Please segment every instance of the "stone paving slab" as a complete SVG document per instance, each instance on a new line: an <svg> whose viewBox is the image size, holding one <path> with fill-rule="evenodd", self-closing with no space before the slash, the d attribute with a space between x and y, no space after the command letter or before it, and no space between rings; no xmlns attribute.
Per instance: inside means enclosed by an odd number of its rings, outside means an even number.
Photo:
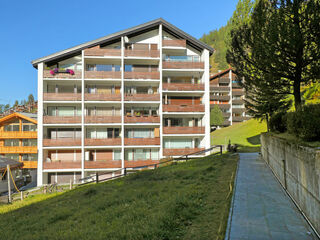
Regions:
<svg viewBox="0 0 320 240"><path fill-rule="evenodd" d="M274 176L269 168L261 158L258 153L241 153L239 163L236 183L233 204L233 211L229 213L231 214L226 239L235 240L257 240L261 239L290 240L311 240L317 238L303 217L289 197L286 194Z"/></svg>

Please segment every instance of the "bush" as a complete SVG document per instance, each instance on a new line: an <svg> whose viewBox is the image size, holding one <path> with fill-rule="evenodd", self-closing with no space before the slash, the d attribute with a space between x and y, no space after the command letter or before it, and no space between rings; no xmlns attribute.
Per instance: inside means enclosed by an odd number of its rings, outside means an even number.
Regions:
<svg viewBox="0 0 320 240"><path fill-rule="evenodd" d="M311 105L306 105L302 107L302 109L295 112L291 112L287 114L287 126L288 132L306 141L319 141L320 139L320 104L309 104Z"/></svg>
<svg viewBox="0 0 320 240"><path fill-rule="evenodd" d="M275 114L270 118L269 125L271 131L273 132L277 132L284 133L287 129L286 115L287 113L282 111Z"/></svg>

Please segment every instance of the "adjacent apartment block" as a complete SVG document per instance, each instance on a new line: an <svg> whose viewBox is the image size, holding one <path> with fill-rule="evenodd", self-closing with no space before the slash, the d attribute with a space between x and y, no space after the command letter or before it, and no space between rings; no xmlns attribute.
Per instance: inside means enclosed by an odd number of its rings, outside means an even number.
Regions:
<svg viewBox="0 0 320 240"><path fill-rule="evenodd" d="M37 115L29 113L21 113L15 112L0 119L0 156L10 159L18 161L23 163L23 166L20 175L25 177L25 184L36 180L38 155L37 154Z"/></svg>
<svg viewBox="0 0 320 240"><path fill-rule="evenodd" d="M248 120L251 117L246 114L243 98L244 99L245 94L244 90L239 84L236 80L236 75L233 70L230 68L215 74L210 77L210 101L211 109L214 105L218 105L222 112L225 120L222 126L227 126Z"/></svg>
<svg viewBox="0 0 320 240"><path fill-rule="evenodd" d="M179 156L196 152L210 147L210 128L209 124L210 104L209 55L213 53L213 49L162 19L158 19L153 21L88 42L33 61L33 65L38 71L38 185L55 182L63 183L89 176L97 172L104 173L124 168L130 169L147 164L158 163L160 159L170 156Z"/></svg>

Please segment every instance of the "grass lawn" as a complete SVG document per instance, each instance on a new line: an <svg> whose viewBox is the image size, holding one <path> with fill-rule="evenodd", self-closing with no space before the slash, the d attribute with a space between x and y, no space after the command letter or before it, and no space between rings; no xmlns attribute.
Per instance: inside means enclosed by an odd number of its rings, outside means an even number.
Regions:
<svg viewBox="0 0 320 240"><path fill-rule="evenodd" d="M252 119L242 123L234 124L234 125L217 130L211 133L211 144L217 144L227 145L230 139L231 140L231 144L235 144L239 145L239 152L245 152L260 151L260 136L261 132L267 132L267 127L265 122L261 122L261 124L258 120Z"/></svg>
<svg viewBox="0 0 320 240"><path fill-rule="evenodd" d="M320 141L307 142L302 140L303 139L298 138L295 136L286 132L284 133L276 133L270 132L267 134L281 138L287 140L288 142L303 146L309 147L313 148L320 147Z"/></svg>
<svg viewBox="0 0 320 240"><path fill-rule="evenodd" d="M230 190L233 183L238 157L237 155L225 154L221 156L210 156L175 165L163 167L153 170L147 170L113 181L80 187L74 190L33 203L30 199L28 204L22 205L12 208L16 203L10 207L0 206L0 220L1 239L109 239L149 239L223 239L227 221L230 202L232 194Z"/></svg>

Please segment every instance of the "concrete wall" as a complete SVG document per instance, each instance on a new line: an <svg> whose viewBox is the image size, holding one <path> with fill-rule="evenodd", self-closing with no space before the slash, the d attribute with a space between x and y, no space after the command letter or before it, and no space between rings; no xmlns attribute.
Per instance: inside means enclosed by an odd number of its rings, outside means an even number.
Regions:
<svg viewBox="0 0 320 240"><path fill-rule="evenodd" d="M320 149L316 149L307 147L300 146L294 143L289 143L285 140L271 135L267 133L261 135L261 151L263 159L266 161L280 180L282 184L287 190L319 233L320 231Z"/></svg>

